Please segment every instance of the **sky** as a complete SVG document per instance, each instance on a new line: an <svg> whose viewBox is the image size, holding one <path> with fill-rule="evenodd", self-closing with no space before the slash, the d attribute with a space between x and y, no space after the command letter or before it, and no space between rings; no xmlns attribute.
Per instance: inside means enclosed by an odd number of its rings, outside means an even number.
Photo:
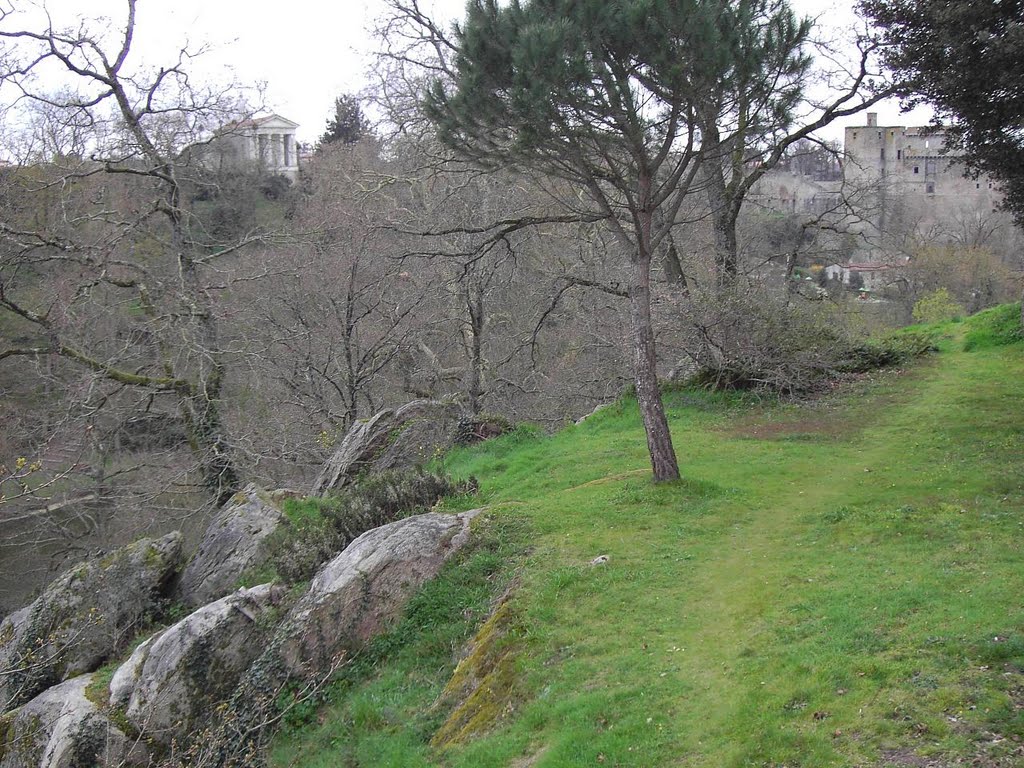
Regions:
<svg viewBox="0 0 1024 768"><path fill-rule="evenodd" d="M252 85L264 84L267 109L299 123L298 140L312 143L322 134L338 94L356 92L366 83L375 43L369 30L385 9L382 0L280 0L275 3L246 0L138 0L134 52L153 64L168 60L186 41L190 48L207 47L207 52L194 63L193 71L204 80L225 82L233 78ZM74 22L81 15L109 18L108 29L123 28L127 3L121 0L0 0L0 6L31 14L44 4L58 28ZM815 17L828 29L849 30L857 23L848 4L824 0L790 0L798 13ZM914 125L927 123L931 113L923 110L907 115L900 114L898 103L885 103L877 108L880 125ZM454 20L462 14L466 0L418 0L434 19ZM863 125L865 118L851 118L827 131L825 138L841 138L843 125Z"/></svg>

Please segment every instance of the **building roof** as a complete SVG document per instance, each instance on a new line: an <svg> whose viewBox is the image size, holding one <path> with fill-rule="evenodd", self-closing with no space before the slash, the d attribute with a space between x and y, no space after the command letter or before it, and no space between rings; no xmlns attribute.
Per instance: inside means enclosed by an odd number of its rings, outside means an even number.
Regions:
<svg viewBox="0 0 1024 768"><path fill-rule="evenodd" d="M864 263L851 263L845 266L846 268L852 271L879 271L892 269L894 265L877 262L866 262Z"/></svg>
<svg viewBox="0 0 1024 768"><path fill-rule="evenodd" d="M238 121L234 121L225 125L222 130L229 130L243 128L277 127L294 128L299 127L299 124L287 119L276 113L260 116L255 116Z"/></svg>

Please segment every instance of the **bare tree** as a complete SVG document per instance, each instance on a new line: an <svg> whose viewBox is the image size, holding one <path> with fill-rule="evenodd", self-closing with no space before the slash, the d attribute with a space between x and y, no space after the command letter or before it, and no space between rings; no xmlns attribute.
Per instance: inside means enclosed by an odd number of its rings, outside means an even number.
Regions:
<svg viewBox="0 0 1024 768"><path fill-rule="evenodd" d="M132 46L136 25L136 0L125 0L125 15L116 36L84 19L67 28L11 10L0 11L0 36L9 50L0 77L3 93L47 117L30 135L30 153L19 157L12 173L27 202L18 210L4 209L0 223L4 253L0 269L0 312L25 329L23 343L3 343L0 355L6 362L56 356L119 389L144 393L149 401L173 402L198 462L203 483L216 501L223 501L239 486L240 475L222 413L221 401L225 375L224 354L209 271L216 261L246 242L214 242L190 206L189 185L204 170L188 148L211 140L210 129L240 116L240 106L232 90L196 87L186 69L193 52L183 49L171 64L151 70L135 62ZM45 82L58 77L69 85L56 95L45 90Z"/></svg>

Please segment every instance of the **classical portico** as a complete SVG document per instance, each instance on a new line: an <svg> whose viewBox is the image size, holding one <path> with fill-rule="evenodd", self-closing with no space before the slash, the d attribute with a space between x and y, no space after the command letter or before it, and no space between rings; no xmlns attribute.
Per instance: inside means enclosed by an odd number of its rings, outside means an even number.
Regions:
<svg viewBox="0 0 1024 768"><path fill-rule="evenodd" d="M299 125L276 114L248 119L233 127L237 143L241 145L243 156L256 163L259 168L267 173L284 175L294 181L298 174L298 155L295 132Z"/></svg>

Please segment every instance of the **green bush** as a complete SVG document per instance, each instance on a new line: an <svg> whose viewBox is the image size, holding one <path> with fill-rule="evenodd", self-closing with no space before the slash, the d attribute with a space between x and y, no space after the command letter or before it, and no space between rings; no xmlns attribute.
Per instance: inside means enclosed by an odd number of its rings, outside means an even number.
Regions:
<svg viewBox="0 0 1024 768"><path fill-rule="evenodd" d="M1021 326L1021 303L1005 304L977 313L966 320L967 329L964 339L964 351L971 351L1009 345L1024 340L1024 333Z"/></svg>
<svg viewBox="0 0 1024 768"><path fill-rule="evenodd" d="M917 323L937 323L962 317L965 313L964 307L958 302L946 288L940 288L926 295L916 302L912 310L912 316Z"/></svg>
<svg viewBox="0 0 1024 768"><path fill-rule="evenodd" d="M935 336L930 333L899 333L865 342L844 327L843 317L827 303L796 298L758 287L740 287L709 295L694 303L690 321L696 332L690 357L697 365L696 373L685 382L689 385L712 390L742 390L791 395L803 395L824 389L829 382L843 375L898 364L935 349Z"/></svg>
<svg viewBox="0 0 1024 768"><path fill-rule="evenodd" d="M937 336L935 332L921 330L898 332L849 346L845 353L844 359L839 362L837 369L843 372L855 373L864 372L884 367L902 364L930 352L937 351Z"/></svg>
<svg viewBox="0 0 1024 768"><path fill-rule="evenodd" d="M419 470L391 471L365 477L333 496L286 501L284 508L287 524L281 526L269 539L270 565L284 582L294 583L311 578L322 564L341 551L357 537L368 530L426 510L442 498L452 495L475 491L475 481L457 482L445 476Z"/></svg>

